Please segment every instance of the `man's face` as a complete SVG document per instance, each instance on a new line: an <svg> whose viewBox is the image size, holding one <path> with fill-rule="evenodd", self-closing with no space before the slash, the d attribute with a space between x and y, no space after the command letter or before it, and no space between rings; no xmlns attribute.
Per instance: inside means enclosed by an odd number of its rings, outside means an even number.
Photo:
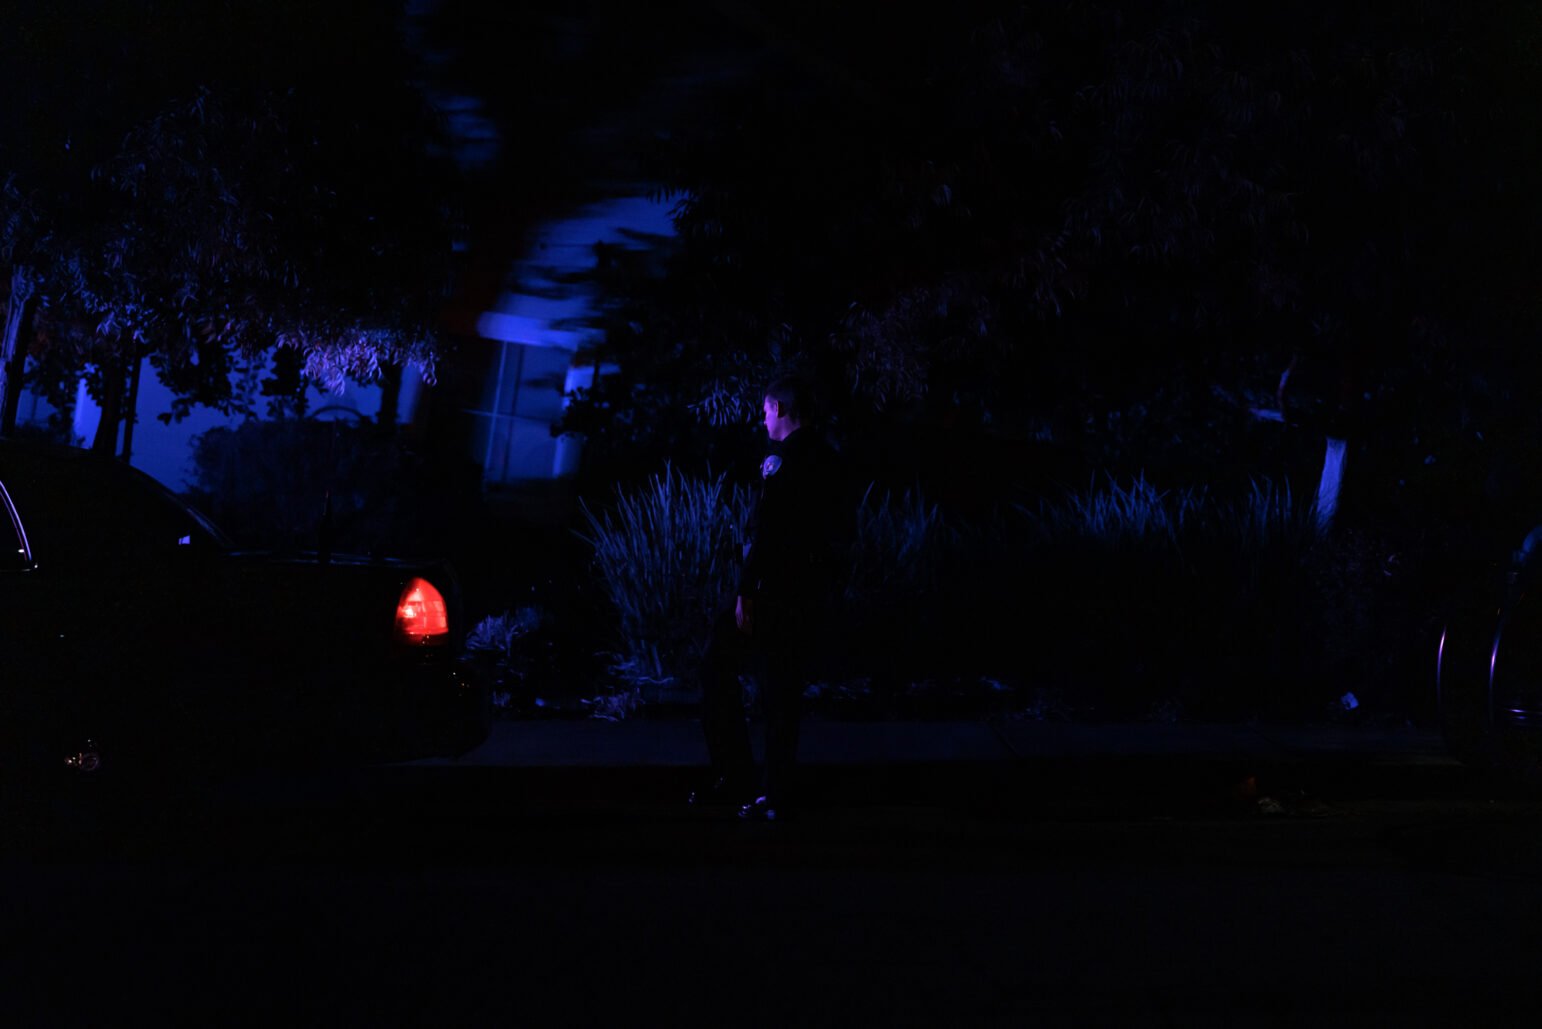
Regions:
<svg viewBox="0 0 1542 1029"><path fill-rule="evenodd" d="M764 426L770 439L777 441L785 439L790 433L793 427L790 420L784 416L781 404L775 399L768 397L763 400Z"/></svg>

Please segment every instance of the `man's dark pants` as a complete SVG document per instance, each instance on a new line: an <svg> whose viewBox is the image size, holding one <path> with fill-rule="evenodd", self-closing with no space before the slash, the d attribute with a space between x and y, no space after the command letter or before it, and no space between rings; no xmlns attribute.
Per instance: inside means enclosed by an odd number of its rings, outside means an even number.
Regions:
<svg viewBox="0 0 1542 1029"><path fill-rule="evenodd" d="M754 784L754 763L739 674L747 671L758 680L765 725L765 761L760 793L776 803L786 803L795 760L812 635L807 605L781 603L766 596L756 601L751 634L738 630L732 609L717 617L702 669L702 720L714 776L748 787Z"/></svg>

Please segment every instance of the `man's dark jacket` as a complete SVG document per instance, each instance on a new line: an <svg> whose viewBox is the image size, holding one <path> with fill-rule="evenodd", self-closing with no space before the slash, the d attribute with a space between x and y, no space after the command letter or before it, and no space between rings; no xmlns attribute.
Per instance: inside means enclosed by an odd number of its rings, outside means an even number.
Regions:
<svg viewBox="0 0 1542 1029"><path fill-rule="evenodd" d="M813 430L801 427L779 443L772 441L770 453L762 463L762 488L750 521L747 550L738 588L739 596L800 608L825 602L829 595L846 521L855 518L842 487L836 452Z"/></svg>

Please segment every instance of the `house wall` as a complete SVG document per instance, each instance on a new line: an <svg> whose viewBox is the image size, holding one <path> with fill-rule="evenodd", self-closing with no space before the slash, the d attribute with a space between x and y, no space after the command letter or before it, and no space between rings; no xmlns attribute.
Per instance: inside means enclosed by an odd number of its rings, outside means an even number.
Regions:
<svg viewBox="0 0 1542 1029"><path fill-rule="evenodd" d="M595 369L582 353L599 338L592 325L601 300L581 278L597 266L597 244L634 248L674 233L667 203L645 197L623 197L584 207L571 216L548 224L533 240L528 258L514 266L508 287L494 308L482 313L477 322L478 338L462 348L463 359L475 363L481 395L464 413L470 418L470 456L482 466L484 483L495 484L568 476L577 471L583 441L575 437L551 435L573 390L591 383Z"/></svg>
<svg viewBox="0 0 1542 1029"><path fill-rule="evenodd" d="M486 366L481 376L482 396L478 406L469 410L472 426L471 451L482 467L485 482L502 482L559 476L558 444L551 427L561 418L565 401L566 385L573 354L570 350L506 341L482 341L478 357Z"/></svg>

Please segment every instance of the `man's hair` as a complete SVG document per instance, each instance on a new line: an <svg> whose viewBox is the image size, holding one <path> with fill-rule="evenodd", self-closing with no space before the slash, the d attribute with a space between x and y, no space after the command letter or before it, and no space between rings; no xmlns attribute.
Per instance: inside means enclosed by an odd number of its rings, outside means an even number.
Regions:
<svg viewBox="0 0 1542 1029"><path fill-rule="evenodd" d="M800 422L810 422L815 420L816 411L813 390L807 379L794 375L782 375L773 379L764 390L764 398L776 400L784 408L788 416Z"/></svg>

